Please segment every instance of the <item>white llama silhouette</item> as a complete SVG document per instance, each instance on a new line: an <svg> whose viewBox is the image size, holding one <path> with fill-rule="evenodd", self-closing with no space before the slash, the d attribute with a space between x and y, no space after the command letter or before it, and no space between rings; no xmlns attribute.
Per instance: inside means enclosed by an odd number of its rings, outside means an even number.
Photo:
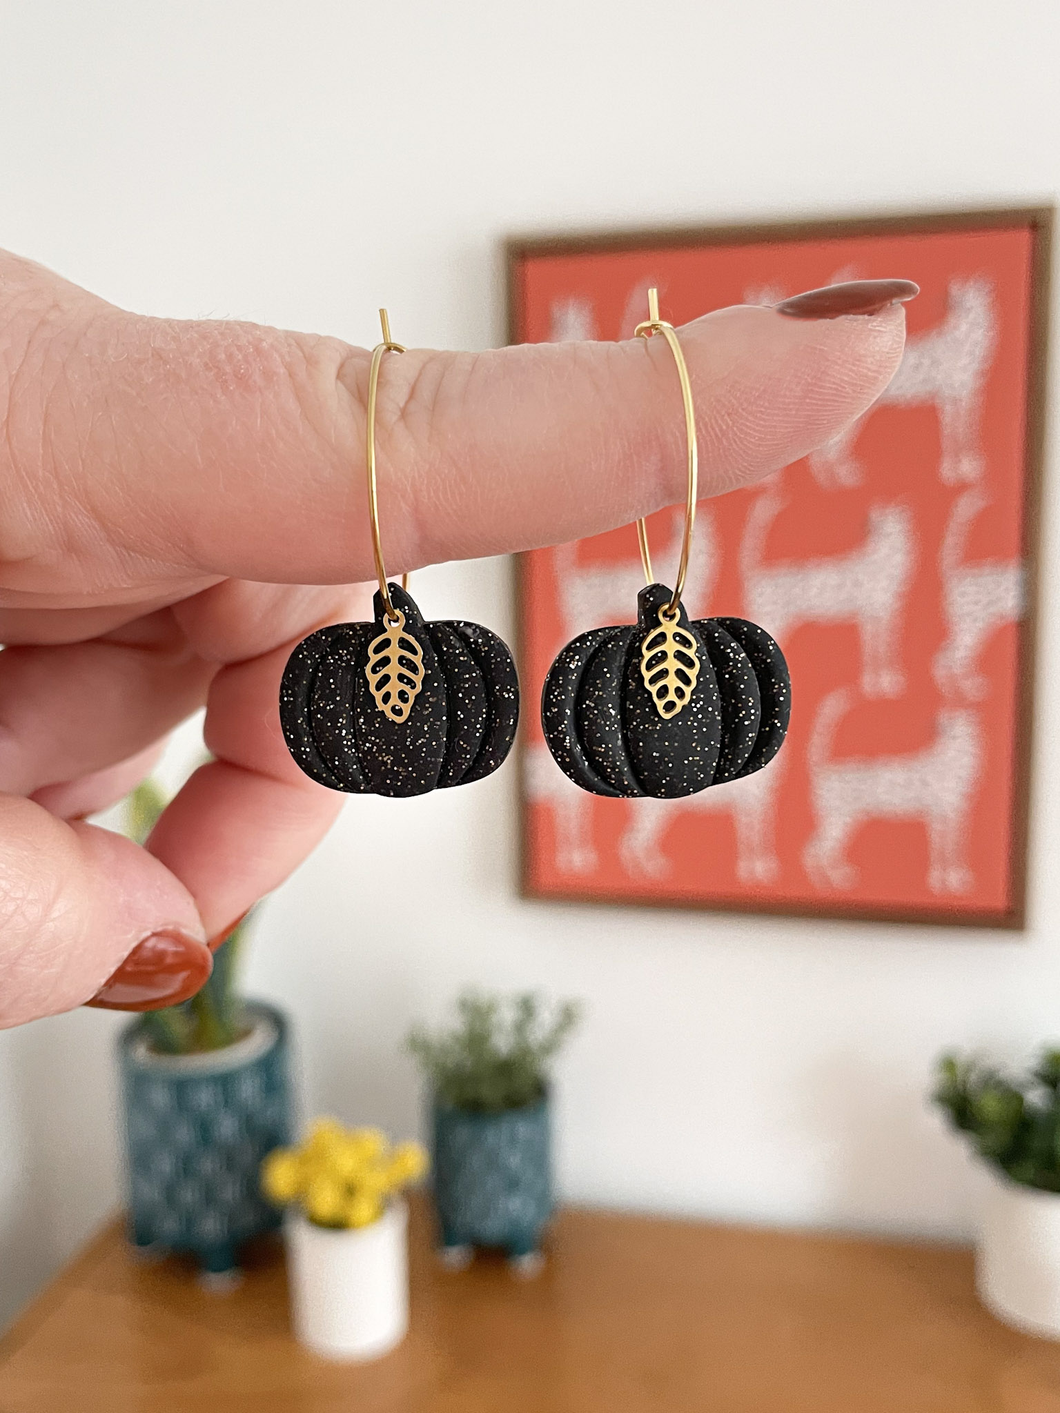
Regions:
<svg viewBox="0 0 1060 1413"><path fill-rule="evenodd" d="M690 821L697 814L719 812L731 814L737 845L736 873L743 884L768 884L774 882L780 870L775 847L776 800L787 757L783 751L768 766L749 776L710 787L695 795L679 799L634 799L629 801L630 822L619 843L619 858L626 873L631 877L663 878L673 868L662 847L664 833L676 819Z"/></svg>
<svg viewBox="0 0 1060 1413"><path fill-rule="evenodd" d="M857 882L858 872L846 859L846 849L859 828L869 820L921 820L927 831L929 850L927 884L937 894L965 892L975 882L966 862L967 821L981 769L982 743L977 713L969 709L942 709L936 716L936 739L920 751L900 755L830 759L830 749L836 726L853 702L853 692L843 687L825 697L818 710L806 755L816 830L804 849L803 862L808 876L818 889L848 889Z"/></svg>
<svg viewBox="0 0 1060 1413"><path fill-rule="evenodd" d="M802 623L855 623L859 631L862 656L862 687L867 696L898 696L905 680L899 660L899 624L915 566L916 546L911 510L903 504L874 504L869 508L866 539L858 548L836 556L762 564L761 557L768 530L785 502L775 485L754 500L745 524L740 550L745 612L785 646L793 631Z"/></svg>
<svg viewBox="0 0 1060 1413"><path fill-rule="evenodd" d="M592 837L592 797L575 785L559 768L545 744L529 745L523 753L524 785L529 802L550 806L553 813L555 833L555 865L561 873L580 875L592 873L598 867L598 857Z"/></svg>
<svg viewBox="0 0 1060 1413"><path fill-rule="evenodd" d="M552 552L554 575L565 641L593 628L632 622L636 619L637 595L645 583L639 557L613 561L579 564L577 542L556 546ZM720 561L717 531L712 513L705 507L699 507L683 601L690 618L706 616ZM675 572L683 534L684 507L671 512L669 544L664 548L655 547L652 557L656 573Z"/></svg>
<svg viewBox="0 0 1060 1413"><path fill-rule="evenodd" d="M967 564L962 561L971 522L989 502L981 492L973 488L956 499L938 554L947 637L933 661L935 682L946 695L980 699L986 694L987 680L975 670L978 657L991 634L999 627L1022 617L1024 601L1024 573L1022 563L992 561Z"/></svg>
<svg viewBox="0 0 1060 1413"><path fill-rule="evenodd" d="M549 342L590 341L597 337L595 317L592 302L588 299L577 296L553 300L550 306L550 317Z"/></svg>
<svg viewBox="0 0 1060 1413"><path fill-rule="evenodd" d="M862 480L862 468L853 455L854 444L866 417L881 406L917 406L934 403L938 411L941 448L939 475L944 484L978 482L984 466L978 439L981 395L996 347L998 322L993 284L987 277L953 278L948 285L946 318L936 327L908 340L902 362L891 383L867 413L809 456L810 469L822 488L858 486Z"/></svg>
<svg viewBox="0 0 1060 1413"><path fill-rule="evenodd" d="M594 340L599 337L594 307L591 300L582 296L568 296L551 301L549 312L549 341L553 342ZM658 288L661 295L665 293L664 283L658 277L638 280L631 288L625 303L617 336L620 340L633 338L636 326L648 317L647 293L650 288Z"/></svg>
<svg viewBox="0 0 1060 1413"><path fill-rule="evenodd" d="M672 867L661 846L663 834L678 815L688 813L730 812L736 832L738 877L742 883L767 884L775 880L779 869L775 846L776 797L786 761L783 751L769 766L751 776L709 788L696 795L679 800L631 799L623 802L630 821L619 842L619 862L631 879L666 877ZM553 813L555 836L555 866L561 874L588 875L598 867L599 858L592 835L592 796L579 789L563 774L544 745L534 744L524 752L524 776L528 800L549 806Z"/></svg>

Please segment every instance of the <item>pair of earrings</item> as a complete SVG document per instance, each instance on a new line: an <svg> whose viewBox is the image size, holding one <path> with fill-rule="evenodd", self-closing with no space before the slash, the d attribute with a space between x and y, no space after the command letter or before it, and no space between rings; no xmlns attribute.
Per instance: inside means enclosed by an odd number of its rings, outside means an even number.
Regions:
<svg viewBox="0 0 1060 1413"><path fill-rule="evenodd" d="M760 627L738 617L690 621L681 603L695 518L698 470L694 409L687 367L673 326L659 318L657 290L649 290L649 319L635 330L638 336L664 335L675 359L683 396L688 452L685 529L675 589L654 583L645 521L638 521L638 537L647 586L639 595L637 624L596 629L575 639L560 652L546 677L541 710L545 739L560 768L580 788L598 795L678 797L755 772L772 760L783 743L790 713L790 683L784 657L774 640ZM425 622L406 587L387 581L381 547L376 490L375 417L380 367L385 354L406 351L391 339L386 310L380 310L384 341L373 350L369 376L366 441L369 516L379 589L374 598L374 622L328 625L302 640L287 663L280 690L280 719L288 749L305 774L332 789L400 798L483 779L501 766L513 745L519 714L519 685L510 649L497 635L480 625L458 620Z"/></svg>

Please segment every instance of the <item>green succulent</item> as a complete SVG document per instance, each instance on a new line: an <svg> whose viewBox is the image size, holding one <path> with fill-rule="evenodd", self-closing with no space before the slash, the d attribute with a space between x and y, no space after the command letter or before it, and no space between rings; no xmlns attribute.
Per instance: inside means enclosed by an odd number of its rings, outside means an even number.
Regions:
<svg viewBox="0 0 1060 1413"><path fill-rule="evenodd" d="M506 998L467 991L456 1001L457 1025L436 1035L418 1026L409 1034L406 1044L427 1077L437 1100L449 1106L491 1114L538 1103L547 1090L548 1064L575 1025L581 1010L574 1001L565 1001L550 1009L532 992Z"/></svg>
<svg viewBox="0 0 1060 1413"><path fill-rule="evenodd" d="M152 1049L164 1054L186 1054L225 1048L243 1037L248 1031L244 1005L235 988L236 972L248 921L244 918L215 951L213 970L209 979L197 994L181 1004L143 1013L140 1024ZM168 801L158 782L149 778L128 796L126 803L126 833L138 843L144 844Z"/></svg>
<svg viewBox="0 0 1060 1413"><path fill-rule="evenodd" d="M1019 1184L1047 1191L1060 1191L1060 1049L1045 1049L1027 1073L1012 1077L978 1059L949 1054L940 1058L932 1099L946 1113L953 1128L968 1135L977 1154Z"/></svg>

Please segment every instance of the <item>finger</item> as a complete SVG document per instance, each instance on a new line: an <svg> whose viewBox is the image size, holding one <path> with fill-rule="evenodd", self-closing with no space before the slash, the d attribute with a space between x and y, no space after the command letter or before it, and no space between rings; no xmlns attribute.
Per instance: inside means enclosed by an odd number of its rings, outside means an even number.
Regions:
<svg viewBox="0 0 1060 1413"><path fill-rule="evenodd" d="M369 617L374 584L313 586L253 583L237 580L228 580L175 606L172 612L190 647L200 659L216 664L229 664L265 655L283 644L299 639L326 623Z"/></svg>
<svg viewBox="0 0 1060 1413"><path fill-rule="evenodd" d="M301 863L331 825L341 805L341 797L313 783L296 767L284 742L277 710L279 680L295 642L319 624L365 613L367 596L365 585L307 592L231 581L184 604L178 612L189 639L203 655L221 661L244 658L253 643L262 649L258 656L226 666L214 678L208 701L204 738L216 759L196 772L162 814L147 846L190 889L211 939L223 939L246 911ZM277 631L287 628L291 639L275 649Z"/></svg>
<svg viewBox="0 0 1060 1413"><path fill-rule="evenodd" d="M162 598L146 599L142 596L132 603L85 608L0 608L0 642L7 646L53 646L86 641L118 634L125 628L170 605L184 600L196 591L184 580Z"/></svg>
<svg viewBox="0 0 1060 1413"><path fill-rule="evenodd" d="M363 453L368 355L334 340L237 324L164 322L131 317L83 296L29 342L49 396L21 401L0 442L16 486L44 459L33 492L46 500L7 532L25 550L7 574L8 596L81 589L89 560L102 594L127 581L131 565L151 585L179 573L291 582L340 582L371 576ZM683 417L672 356L662 339L614 344L533 345L471 355L413 351L383 360L378 419L383 539L392 572L431 561L523 548L597 532L681 499L684 490ZM773 309L741 307L717 311L680 330L696 401L704 495L746 483L795 459L848 424L880 394L898 365L904 340L903 310L896 303L875 314L819 319L791 318ZM62 524L72 550L59 565L33 552L49 524Z"/></svg>
<svg viewBox="0 0 1060 1413"><path fill-rule="evenodd" d="M6 648L0 656L0 790L25 795L105 770L147 749L203 704L215 666L197 658L169 614L160 614L135 630L144 642L97 641L66 646Z"/></svg>
<svg viewBox="0 0 1060 1413"><path fill-rule="evenodd" d="M164 743L158 743L115 766L72 780L47 786L35 792L31 797L33 801L60 819L77 820L104 811L122 800L151 774L163 752Z"/></svg>
<svg viewBox="0 0 1060 1413"><path fill-rule="evenodd" d="M87 824L68 825L29 800L2 795L0 809L0 1028L69 1009L93 996L121 961L135 950L152 964L150 984L175 997L174 978L183 977L183 990L200 985L209 973L210 963L201 922L188 891L154 858L124 837Z"/></svg>
<svg viewBox="0 0 1060 1413"><path fill-rule="evenodd" d="M182 882L194 898L209 936L223 937L248 908L283 881L323 837L341 807L342 796L310 781L293 762L282 737L277 708L279 681L294 642L271 653L221 670L211 685L203 738L216 759L197 770L162 814L147 847Z"/></svg>
<svg viewBox="0 0 1060 1413"><path fill-rule="evenodd" d="M54 811L79 812L66 807L71 783L91 775L106 792L105 772L155 743L202 705L217 663L254 657L327 622L352 617L367 607L363 591L357 596L348 586L304 587L225 581L173 608L126 624L107 640L50 647L6 649L0 656L0 790L34 796ZM75 789L89 798L96 787L86 784ZM43 795L50 787L62 788L60 794Z"/></svg>

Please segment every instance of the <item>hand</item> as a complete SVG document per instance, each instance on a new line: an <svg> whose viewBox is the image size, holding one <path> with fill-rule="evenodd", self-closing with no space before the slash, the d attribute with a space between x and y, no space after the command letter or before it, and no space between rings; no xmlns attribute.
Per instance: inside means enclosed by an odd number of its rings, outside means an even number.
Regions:
<svg viewBox="0 0 1060 1413"><path fill-rule="evenodd" d="M0 706L0 1027L86 1002L130 1008L167 1004L194 992L210 971L208 946L303 859L331 824L342 798L310 782L289 758L275 705L281 672L295 641L324 623L358 616L350 585L373 574L362 458L368 355L337 340L241 324L147 319L124 313L23 259L0 254ZM377 429L385 546L390 573L448 559L519 550L601 532L684 498L684 434L672 357L662 340L522 347L471 355L412 351L383 363ZM766 308L734 307L698 319L680 333L699 408L702 493L712 495L752 481L800 457L855 419L886 386L902 355L907 285L891 282L830 290L831 309L789 301L791 316ZM215 759L196 772L165 811L145 850L82 819L122 798L149 770L168 732L205 702L207 744Z"/></svg>

